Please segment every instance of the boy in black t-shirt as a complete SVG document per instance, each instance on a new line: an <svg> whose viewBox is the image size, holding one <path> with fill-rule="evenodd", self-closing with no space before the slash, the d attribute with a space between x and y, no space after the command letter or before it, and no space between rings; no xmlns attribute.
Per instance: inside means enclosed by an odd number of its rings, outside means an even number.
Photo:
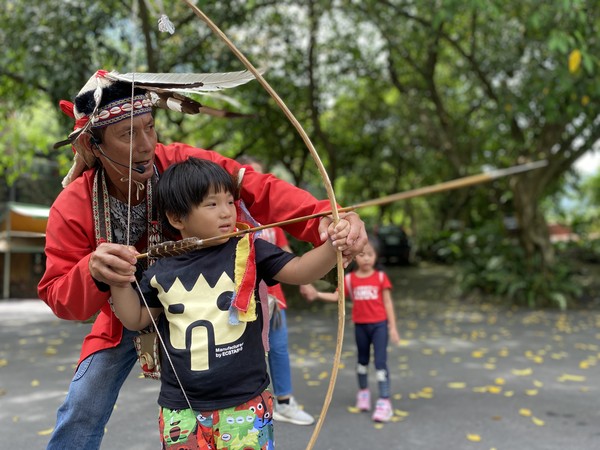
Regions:
<svg viewBox="0 0 600 450"><path fill-rule="evenodd" d="M337 224L335 238L298 258L251 234L209 241L199 249L179 255L160 259L145 272L139 285L139 295L130 284L110 287L115 313L127 329L142 330L156 320L163 343L159 424L163 448L192 448L273 449L273 398L266 389L269 384L263 341L263 323L268 320L258 296L257 286L262 279L267 283L305 284L319 279L336 265L336 248L344 244L350 228L348 222L342 220ZM237 188L235 178L218 165L206 160L191 158L168 168L158 181L156 197L158 208L165 220L185 238L209 239L230 233L237 230ZM131 281L135 281L133 265Z"/></svg>

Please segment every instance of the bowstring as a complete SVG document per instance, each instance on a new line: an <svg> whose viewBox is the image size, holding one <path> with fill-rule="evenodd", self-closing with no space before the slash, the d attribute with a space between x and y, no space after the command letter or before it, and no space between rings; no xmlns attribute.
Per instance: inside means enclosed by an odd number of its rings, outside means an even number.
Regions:
<svg viewBox="0 0 600 450"><path fill-rule="evenodd" d="M134 106L135 76L137 64L136 60L137 50L137 36L135 33L132 37L131 53L130 58L132 65L132 79L131 83L130 114L129 164L128 173L128 196L126 246L130 246L131 224L131 201L133 186L132 172L133 162L133 138L134 116ZM158 325L153 315L143 292L136 277L135 282L136 288L150 317L154 329L162 347L163 353L166 357L188 406L191 411L194 411L180 378L177 372L164 340L161 334L158 330ZM134 0L132 8L131 21L135 27L136 20L138 13L138 3ZM146 216L151 215L151 211L147 211ZM146 202L146 209L150 206ZM149 237L150 230L148 229L147 233Z"/></svg>

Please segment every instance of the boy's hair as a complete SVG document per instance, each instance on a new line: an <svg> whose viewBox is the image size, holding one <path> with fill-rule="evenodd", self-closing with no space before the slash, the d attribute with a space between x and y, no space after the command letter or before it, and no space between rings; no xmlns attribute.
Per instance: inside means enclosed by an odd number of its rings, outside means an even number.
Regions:
<svg viewBox="0 0 600 450"><path fill-rule="evenodd" d="M169 224L165 214L169 213L181 218L185 217L191 212L192 208L200 204L211 191L220 192L230 192L237 201L239 194L236 177L227 172L224 168L212 161L191 157L186 160L172 165L161 175L156 187L156 206L164 224Z"/></svg>

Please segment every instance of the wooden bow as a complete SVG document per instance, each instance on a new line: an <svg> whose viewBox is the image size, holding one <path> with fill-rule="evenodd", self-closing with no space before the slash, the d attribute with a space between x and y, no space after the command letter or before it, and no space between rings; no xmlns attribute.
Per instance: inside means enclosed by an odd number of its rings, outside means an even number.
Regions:
<svg viewBox="0 0 600 450"><path fill-rule="evenodd" d="M183 0L194 12L227 46L250 72L254 75L257 80L273 99L296 129L309 151L318 169L326 189L331 206L331 214L335 223L339 222L339 215L337 211L337 203L331 182L320 158L309 137L301 125L283 101L261 74L245 56L208 16L189 0ZM312 449L319 434L331 400L339 369L344 332L345 310L344 303L345 299L343 282L344 272L342 254L338 251L337 260L338 294L338 327L336 347L332 372L327 392L321 412L310 440L307 446L307 450Z"/></svg>

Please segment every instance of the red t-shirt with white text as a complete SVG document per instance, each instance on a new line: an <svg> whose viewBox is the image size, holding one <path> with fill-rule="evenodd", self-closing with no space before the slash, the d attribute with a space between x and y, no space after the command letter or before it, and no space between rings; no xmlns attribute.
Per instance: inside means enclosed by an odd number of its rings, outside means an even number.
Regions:
<svg viewBox="0 0 600 450"><path fill-rule="evenodd" d="M345 290L351 298L353 303L352 314L353 323L373 323L387 320L387 316L383 301L383 291L386 289L391 289L392 285L388 277L384 272L375 270L372 275L365 277L358 277L353 271L345 276Z"/></svg>

